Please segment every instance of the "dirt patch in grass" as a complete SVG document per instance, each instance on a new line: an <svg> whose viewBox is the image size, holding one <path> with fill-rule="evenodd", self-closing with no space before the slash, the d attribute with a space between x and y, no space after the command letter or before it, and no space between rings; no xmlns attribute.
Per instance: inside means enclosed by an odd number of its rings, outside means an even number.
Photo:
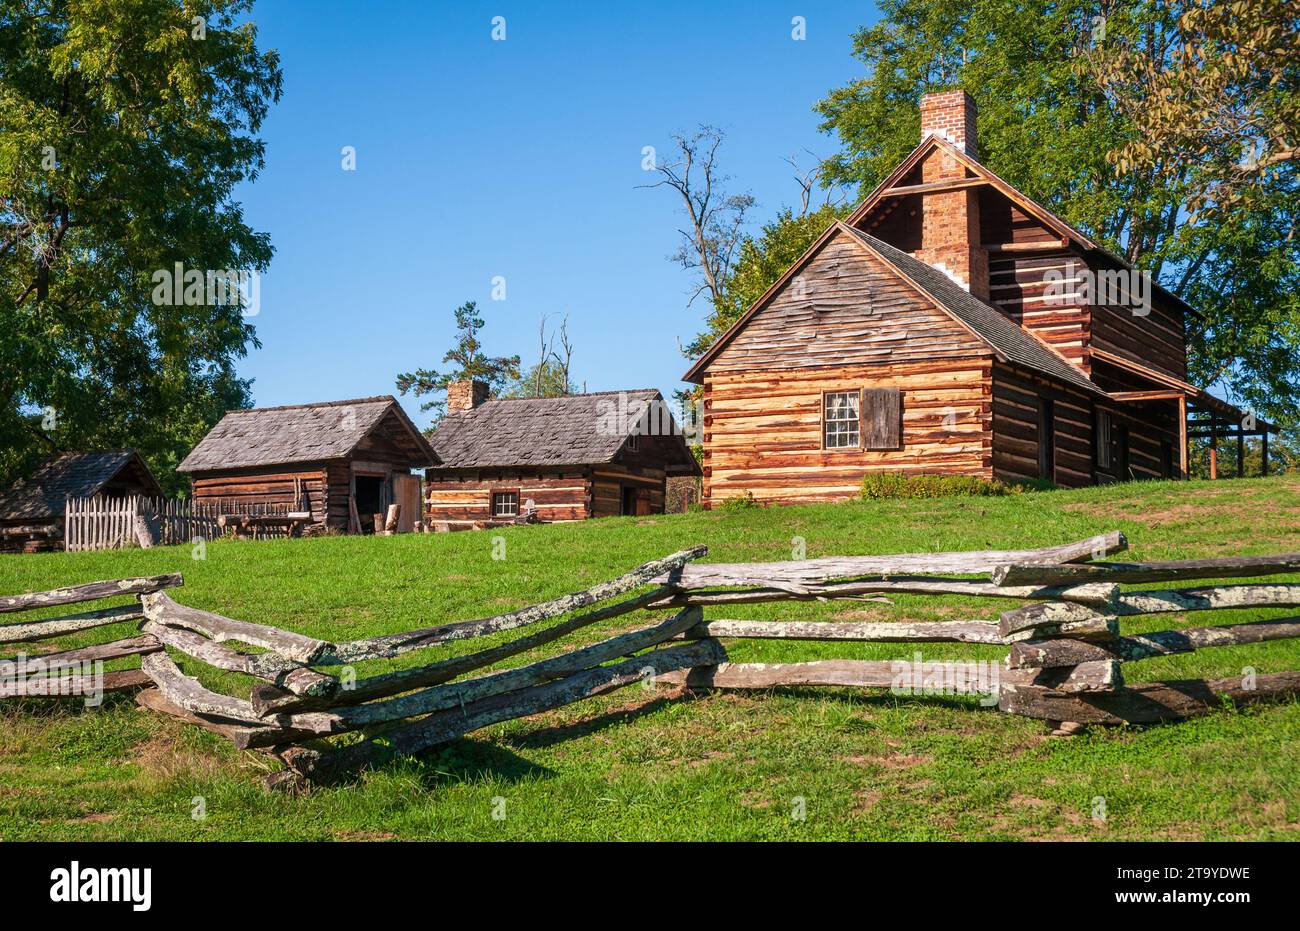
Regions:
<svg viewBox="0 0 1300 931"><path fill-rule="evenodd" d="M333 832L332 836L339 840L348 841L379 842L396 839L397 835L390 832L376 832L347 830Z"/></svg>
<svg viewBox="0 0 1300 931"><path fill-rule="evenodd" d="M96 812L64 820L68 824L79 824L102 823L113 821L117 818L117 814L105 812Z"/></svg>
<svg viewBox="0 0 1300 931"><path fill-rule="evenodd" d="M171 781L184 778L199 779L216 778L223 770L223 763L214 756L197 752L183 747L177 734L160 734L134 746L129 757L145 774L162 781Z"/></svg>

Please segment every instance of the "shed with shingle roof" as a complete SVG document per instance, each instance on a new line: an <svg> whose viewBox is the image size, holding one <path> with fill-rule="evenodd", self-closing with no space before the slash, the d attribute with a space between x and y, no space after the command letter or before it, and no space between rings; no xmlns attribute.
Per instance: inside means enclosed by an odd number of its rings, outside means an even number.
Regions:
<svg viewBox="0 0 1300 931"><path fill-rule="evenodd" d="M391 503L403 505L399 529L408 530L419 517L419 479L411 472L439 462L425 438L392 396L229 411L178 466L178 471L191 474L195 500L229 505L232 511L303 512L313 521L342 531L367 532L374 529L374 514L384 514Z"/></svg>
<svg viewBox="0 0 1300 931"><path fill-rule="evenodd" d="M43 459L30 474L17 479L0 493L0 551L32 551L57 547L62 534L66 503L69 498L89 498L98 495L142 495L161 498L162 490L147 465L136 451L128 449L94 452L64 452Z"/></svg>
<svg viewBox="0 0 1300 931"><path fill-rule="evenodd" d="M557 521L629 514L663 513L667 478L671 476L697 476L700 470L679 426L658 390L648 389L589 393L548 398L486 399L486 392L457 384L450 387L448 412L430 439L440 464L426 471L425 520L455 528L515 519L531 505L538 520Z"/></svg>

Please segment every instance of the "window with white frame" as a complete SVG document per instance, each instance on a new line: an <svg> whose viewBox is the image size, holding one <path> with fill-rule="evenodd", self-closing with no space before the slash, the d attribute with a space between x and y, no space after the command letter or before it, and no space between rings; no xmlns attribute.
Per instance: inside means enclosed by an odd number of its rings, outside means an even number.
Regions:
<svg viewBox="0 0 1300 931"><path fill-rule="evenodd" d="M823 397L823 432L824 448L831 449L859 448L861 444L860 427L860 390L841 392L826 392Z"/></svg>
<svg viewBox="0 0 1300 931"><path fill-rule="evenodd" d="M513 491L493 492L493 516L498 517L513 517L518 515L518 509L519 499L518 492Z"/></svg>

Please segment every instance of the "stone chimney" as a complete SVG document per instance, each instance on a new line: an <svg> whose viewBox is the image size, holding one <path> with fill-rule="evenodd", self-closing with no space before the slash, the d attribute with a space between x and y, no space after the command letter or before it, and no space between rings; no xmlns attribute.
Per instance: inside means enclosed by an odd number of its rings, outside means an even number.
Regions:
<svg viewBox="0 0 1300 931"><path fill-rule="evenodd" d="M454 413L471 411L481 405L488 399L489 389L486 383L476 380L462 380L449 383L447 387L447 413Z"/></svg>
<svg viewBox="0 0 1300 931"><path fill-rule="evenodd" d="M921 103L921 141L932 135L941 137L972 158L978 158L977 131L977 112L974 100L963 90L958 89L950 91L923 95Z"/></svg>
<svg viewBox="0 0 1300 931"><path fill-rule="evenodd" d="M922 196L922 223L921 244L916 256L942 271L975 296L987 301L989 297L988 254L982 247L979 185L925 191ZM974 102L963 89L924 96L921 103L922 139L937 135L974 158L976 150L976 112ZM926 184L959 183L969 179L968 168L947 152L935 149L921 164L921 183Z"/></svg>

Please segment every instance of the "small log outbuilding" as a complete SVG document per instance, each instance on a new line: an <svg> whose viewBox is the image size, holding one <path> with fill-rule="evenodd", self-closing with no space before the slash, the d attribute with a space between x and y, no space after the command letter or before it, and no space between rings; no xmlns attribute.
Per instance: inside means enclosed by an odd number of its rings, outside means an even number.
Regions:
<svg viewBox="0 0 1300 931"><path fill-rule="evenodd" d="M34 552L61 548L64 537L64 520L68 498L115 497L135 495L161 499L163 492L151 471L136 451L129 449L97 452L66 452L43 459L30 476L18 479L0 493L0 552Z"/></svg>
<svg viewBox="0 0 1300 931"><path fill-rule="evenodd" d="M389 504L401 504L400 530L410 530L419 513L419 478L410 471L438 462L428 442L391 395L362 399L229 411L177 468L191 476L195 503L219 503L241 513L277 512L304 513L312 523L351 533L371 533L375 528L375 515L385 515Z"/></svg>
<svg viewBox="0 0 1300 931"><path fill-rule="evenodd" d="M552 398L489 399L485 384L462 382L448 386L448 412L430 439L440 463L425 472L425 521L452 529L519 519L531 508L535 519L546 522L579 520L597 517L664 513L667 477L700 474L696 460L659 392L653 389L572 395Z"/></svg>

